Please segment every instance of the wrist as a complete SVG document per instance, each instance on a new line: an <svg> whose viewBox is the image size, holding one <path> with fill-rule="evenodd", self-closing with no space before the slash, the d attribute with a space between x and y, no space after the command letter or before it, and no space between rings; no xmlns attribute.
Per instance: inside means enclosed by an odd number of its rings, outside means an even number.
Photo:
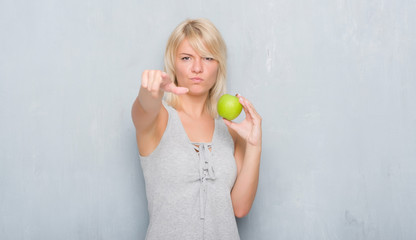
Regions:
<svg viewBox="0 0 416 240"><path fill-rule="evenodd" d="M246 144L246 151L248 151L261 152L262 148L261 143L257 143L255 144L248 142Z"/></svg>

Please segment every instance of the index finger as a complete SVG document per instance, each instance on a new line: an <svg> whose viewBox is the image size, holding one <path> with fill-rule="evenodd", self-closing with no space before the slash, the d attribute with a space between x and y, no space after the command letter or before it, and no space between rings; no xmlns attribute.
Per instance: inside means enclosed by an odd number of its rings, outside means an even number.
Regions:
<svg viewBox="0 0 416 240"><path fill-rule="evenodd" d="M240 99L240 102L243 106L246 113L248 112L253 119L257 118L257 119L261 121L261 116L259 115L254 107L251 102L247 99L239 95ZM246 110L247 108L247 112Z"/></svg>

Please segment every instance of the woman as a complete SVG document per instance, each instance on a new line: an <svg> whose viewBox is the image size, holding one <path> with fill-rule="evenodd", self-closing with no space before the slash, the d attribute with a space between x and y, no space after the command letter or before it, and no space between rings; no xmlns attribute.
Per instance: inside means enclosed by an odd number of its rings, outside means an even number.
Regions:
<svg viewBox="0 0 416 240"><path fill-rule="evenodd" d="M205 19L185 20L173 32L168 41L165 56L165 72L158 70L147 70L143 72L140 90L132 109L132 116L136 131L137 140L146 186L149 216L149 223L146 239L214 239L239 239L235 216L241 218L248 214L254 200L257 189L261 150L261 118L249 101L237 94L246 116L240 124L217 118L216 104L220 96L225 93L226 61L226 46L219 32L211 22Z"/></svg>

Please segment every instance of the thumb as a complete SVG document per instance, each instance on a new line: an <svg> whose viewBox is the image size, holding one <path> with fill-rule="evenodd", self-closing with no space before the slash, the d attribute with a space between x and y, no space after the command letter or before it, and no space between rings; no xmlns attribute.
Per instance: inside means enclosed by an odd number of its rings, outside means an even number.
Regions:
<svg viewBox="0 0 416 240"><path fill-rule="evenodd" d="M168 83L173 82L170 77L166 72L162 72L161 74L162 80L162 82L166 83L164 84Z"/></svg>
<svg viewBox="0 0 416 240"><path fill-rule="evenodd" d="M163 71L161 75L163 84L164 91L171 92L177 95L187 94L186 93L190 90L187 88L183 87L179 87L175 85L168 74L164 72Z"/></svg>
<svg viewBox="0 0 416 240"><path fill-rule="evenodd" d="M171 92L177 95L181 95L185 94L189 92L189 89L184 87L178 87L173 83L171 83L170 92Z"/></svg>
<svg viewBox="0 0 416 240"><path fill-rule="evenodd" d="M229 127L234 130L238 130L236 128L236 123L233 122L224 118L222 118L223 122Z"/></svg>

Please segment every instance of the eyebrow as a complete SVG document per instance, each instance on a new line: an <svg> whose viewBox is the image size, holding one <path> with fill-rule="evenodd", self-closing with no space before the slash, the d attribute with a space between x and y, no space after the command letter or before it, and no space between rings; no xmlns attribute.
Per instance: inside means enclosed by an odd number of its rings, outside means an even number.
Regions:
<svg viewBox="0 0 416 240"><path fill-rule="evenodd" d="M183 55L192 56L194 55L187 53L179 53L179 55Z"/></svg>

